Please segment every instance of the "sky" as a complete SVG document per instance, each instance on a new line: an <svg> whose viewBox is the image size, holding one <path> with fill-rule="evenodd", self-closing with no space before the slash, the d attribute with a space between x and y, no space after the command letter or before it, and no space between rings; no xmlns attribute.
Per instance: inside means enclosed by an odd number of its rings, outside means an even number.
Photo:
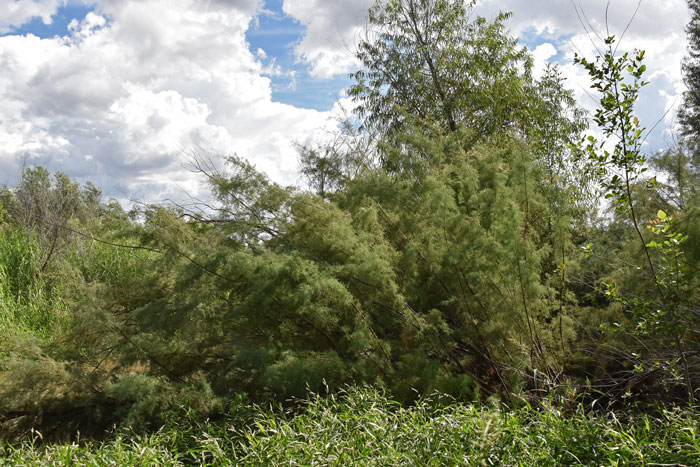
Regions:
<svg viewBox="0 0 700 467"><path fill-rule="evenodd" d="M82 182L89 180L126 205L131 201L150 202L206 197L206 187L200 178L186 169L188 153L206 154L217 158L233 153L248 159L273 180L284 185L300 184L295 144L319 139L333 128L339 115L352 104L344 92L352 82L348 75L358 67L353 52L366 22L366 11L374 0L1 0L0 5L0 185L16 183L20 166L42 165L54 171L62 171ZM639 0L479 0L473 14L492 18L500 11L514 12L507 26L533 54L537 70L542 70L547 62L557 63L580 104L590 110L596 106L584 70L572 64L574 52L593 58L597 35L606 36L606 24L610 33L621 36ZM644 125L653 129L644 148L651 153L672 143L675 113L684 89L680 65L686 50L684 27L690 17L685 0L642 0L640 7L618 50L645 49L650 84L644 88L637 110ZM591 25L592 41L579 18Z"/></svg>

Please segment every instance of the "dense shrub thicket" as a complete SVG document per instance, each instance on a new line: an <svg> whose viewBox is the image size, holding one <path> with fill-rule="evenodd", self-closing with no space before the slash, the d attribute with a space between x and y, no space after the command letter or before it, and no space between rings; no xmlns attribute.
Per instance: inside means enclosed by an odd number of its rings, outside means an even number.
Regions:
<svg viewBox="0 0 700 467"><path fill-rule="evenodd" d="M600 457L619 452L659 459L681 459L695 428L689 415L662 411L671 432L649 427L652 418L641 418L625 429L615 420L574 410L570 421L552 409L537 413L517 408L549 397L558 402L605 400L604 404L651 400L694 404L700 382L698 267L700 260L699 174L692 137L675 149L647 158L641 151L644 129L632 110L643 84L643 54L615 56L615 38L606 39L607 52L596 60L579 59L603 98L595 119L607 140L580 139L586 124L555 67L534 79L531 58L506 31L503 15L493 21L470 19L470 9L459 0L398 0L373 6L369 18L371 32L358 50L362 65L350 94L360 102L359 113L341 124L332 142L310 143L298 149L308 189L278 186L240 157L227 157L225 169L205 155L193 155L190 163L211 185L214 200L209 206L143 206L126 213L115 201L103 203L98 189L36 167L25 170L19 185L0 191L0 431L5 439L19 438L37 427L47 439L80 430L83 436L99 436L110 426L156 429L166 423L170 431L104 445L93 456L144 455L186 457L188 446L169 454L171 443L179 443L177 423L165 418L183 404L202 417L219 415L243 394L254 402L283 401L312 392L330 395L311 404L308 414L285 420L266 415L242 432L204 435L194 453L203 453L208 443L249 462L283 462L286 455L341 455L341 445L357 460L376 448L377 461L394 455L445 456L446 463L472 459L515 459L515 452L538 461L575 463L578 454L551 437L579 437L602 443ZM464 402L496 397L515 411L476 411L465 404L430 411L422 401L411 410L359 391L333 407L333 393L349 384L373 384L408 405L435 390ZM31 456L92 456L81 448L66 446L45 451L31 450ZM666 436L680 447L664 458L657 448ZM530 436L515 441L515 429L526 425ZM366 397L375 397L379 413L361 404ZM262 448L288 442L284 451ZM423 427L411 440L412 424Z"/></svg>

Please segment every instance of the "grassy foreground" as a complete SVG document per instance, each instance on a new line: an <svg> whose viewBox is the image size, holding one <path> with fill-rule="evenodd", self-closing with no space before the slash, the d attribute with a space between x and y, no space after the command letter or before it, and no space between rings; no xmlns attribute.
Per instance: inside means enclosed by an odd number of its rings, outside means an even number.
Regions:
<svg viewBox="0 0 700 467"><path fill-rule="evenodd" d="M123 432L105 443L43 445L29 442L21 446L4 448L0 462L8 465L373 465L700 465L699 420L696 413L678 410L666 410L654 415L641 415L625 420L611 413L604 415L588 415L583 409L567 414L552 408L537 411L527 408L507 412L461 404L439 405L428 399L421 401L411 408L405 408L372 389L349 389L344 395L311 399L304 409L294 414L282 411L249 406L239 407L221 422L198 422L186 414L176 417L157 432L147 435Z"/></svg>

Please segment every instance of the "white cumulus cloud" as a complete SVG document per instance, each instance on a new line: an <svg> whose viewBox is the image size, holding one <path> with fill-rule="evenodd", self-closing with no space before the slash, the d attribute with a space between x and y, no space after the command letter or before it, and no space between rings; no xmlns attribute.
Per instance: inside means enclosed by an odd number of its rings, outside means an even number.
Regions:
<svg viewBox="0 0 700 467"><path fill-rule="evenodd" d="M534 74L536 78L541 77L548 62L551 57L555 56L558 52L556 48L550 43L546 42L536 47L532 52L534 64Z"/></svg>
<svg viewBox="0 0 700 467"><path fill-rule="evenodd" d="M337 0L284 0L283 11L296 19L302 24L306 26L306 32L295 50L300 59L310 65L312 76L320 78L329 78L341 74L346 74L356 69L358 65L354 55L356 43L364 31L367 10L374 2L370 0L345 1Z"/></svg>
<svg viewBox="0 0 700 467"><path fill-rule="evenodd" d="M194 190L193 195L202 195L193 175L182 169L182 154L192 147L219 153L236 153L249 159L276 180L288 184L297 182L294 140L303 140L328 123L331 114L273 102L269 78L263 76L264 68L245 40L245 32L261 6L259 1L193 0L97 1L95 10L80 21L71 22L65 36L42 40L32 35L0 37L0 125L0 183L11 183L20 158L103 185L107 194L123 198L138 197L150 200L183 196L178 187Z"/></svg>
<svg viewBox="0 0 700 467"><path fill-rule="evenodd" d="M654 151L666 145L684 87L681 70L681 63L686 51L685 26L690 18L686 0L590 0L573 2L557 0L479 0L475 13L491 18L500 11L510 11L514 14L507 23L514 35L533 34L540 39L552 44L562 54L553 60L561 66L570 88L574 90L577 100L591 111L596 105L595 96L591 97L589 87L590 81L584 69L573 64L574 53L593 59L598 54L595 47L604 48L601 38L613 34L619 41L618 53L632 52L636 49L645 50L645 63L648 69L645 79L651 83L642 90L637 108L640 118L649 129L661 118L662 124L650 135L648 147ZM539 58L536 47L535 58Z"/></svg>
<svg viewBox="0 0 700 467"><path fill-rule="evenodd" d="M5 33L10 31L14 28L22 25L34 18L39 16L46 25L52 23L52 17L56 12L58 8L66 3L66 0L3 0L0 4L0 33Z"/></svg>

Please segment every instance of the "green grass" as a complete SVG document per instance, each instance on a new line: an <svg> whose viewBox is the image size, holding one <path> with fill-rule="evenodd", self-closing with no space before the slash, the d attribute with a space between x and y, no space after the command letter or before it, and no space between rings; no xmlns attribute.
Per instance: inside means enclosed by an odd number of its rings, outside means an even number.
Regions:
<svg viewBox="0 0 700 467"><path fill-rule="evenodd" d="M455 403L447 405L424 399L411 407L403 407L372 388L352 388L342 395L309 399L304 408L293 413L279 409L242 406L224 420L214 423L198 422L196 417L185 413L173 415L168 424L155 433L137 434L124 431L106 443L40 445L37 434L34 441L15 447L6 447L0 461L7 465L279 465L301 466L322 465L392 466L397 465L536 465L540 466L557 465L700 465L699 423L697 413L678 409L661 411L654 415L637 415L623 421L622 415L585 413L582 407L572 413L564 413L554 408L547 408L536 411L530 408L508 411Z"/></svg>
<svg viewBox="0 0 700 467"><path fill-rule="evenodd" d="M47 295L40 277L39 265L41 261L39 250L35 240L20 230L14 230L0 228L0 348L4 343L12 335L27 334L44 337L50 334L61 314L60 301Z"/></svg>

